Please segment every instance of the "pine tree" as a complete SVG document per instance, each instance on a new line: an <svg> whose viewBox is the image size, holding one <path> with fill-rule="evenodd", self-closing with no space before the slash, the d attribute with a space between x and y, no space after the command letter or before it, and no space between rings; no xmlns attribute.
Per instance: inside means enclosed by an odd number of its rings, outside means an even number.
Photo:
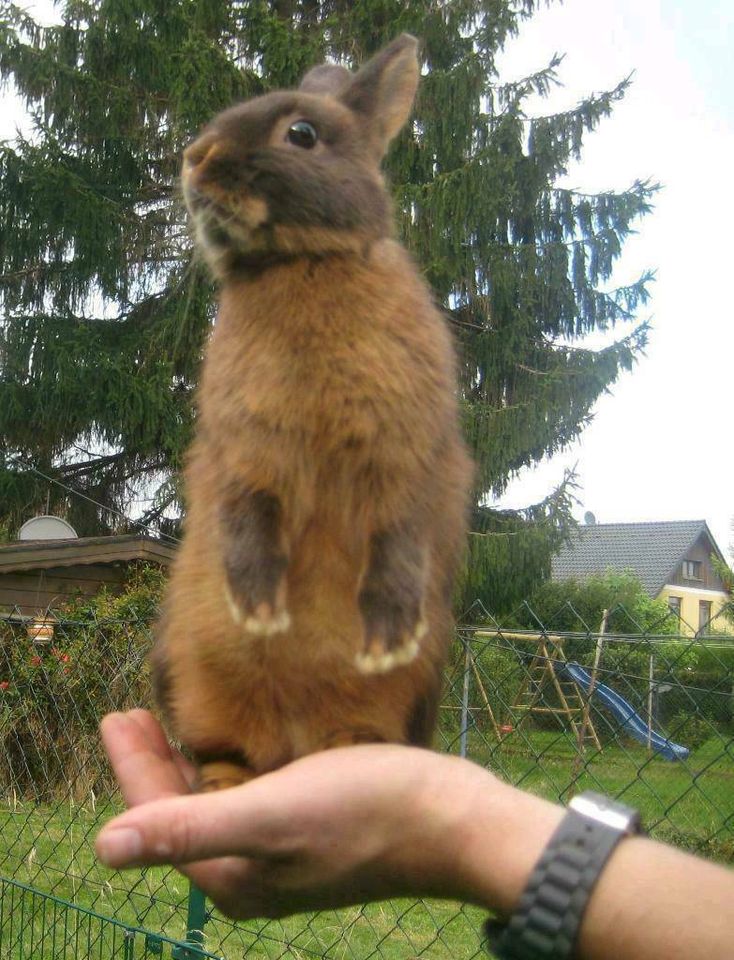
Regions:
<svg viewBox="0 0 734 960"><path fill-rule="evenodd" d="M524 512L497 511L488 506L520 469L562 448L580 435L596 398L631 364L645 343L646 325L600 351L584 347L584 335L630 318L645 299L649 275L624 288L608 290L612 269L634 221L648 210L654 185L641 181L624 191L585 196L555 185L571 159L580 157L584 138L625 94L626 82L565 112L529 120L524 111L531 94L546 95L556 78L559 59L519 82L503 83L497 75L496 56L543 0L410 0L271 0L65 0L62 25L43 29L13 4L0 7L0 73L14 84L33 115L33 133L0 147L0 294L2 298L0 436L6 466L0 472L0 518L12 529L37 508L63 512L84 534L124 528L122 519L97 507L95 500L126 514L135 498L150 497L141 521L166 529L182 507L177 479L194 420L192 393L212 314L212 287L193 252L175 185L181 149L209 117L232 101L296 82L309 66L328 57L355 66L403 29L421 37L424 72L413 124L399 137L387 161L401 233L426 272L457 333L466 429L477 460L476 504L464 596L481 596L495 611L516 602L548 569L550 553L564 533L571 512L568 483Z"/></svg>

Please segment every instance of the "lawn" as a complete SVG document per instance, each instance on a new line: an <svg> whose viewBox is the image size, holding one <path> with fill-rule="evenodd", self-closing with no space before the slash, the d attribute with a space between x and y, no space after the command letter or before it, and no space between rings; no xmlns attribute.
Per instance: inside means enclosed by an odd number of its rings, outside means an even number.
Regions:
<svg viewBox="0 0 734 960"><path fill-rule="evenodd" d="M644 747L631 743L587 752L578 771L574 742L551 732L513 733L500 742L475 729L468 738L469 754L522 787L552 799L567 798L570 790L598 789L639 807L653 835L728 862L734 861L734 747L731 742L714 737L694 751L684 765L649 757ZM0 874L118 920L177 938L184 934L187 884L174 872L158 868L122 874L103 869L93 857L92 841L101 823L118 808L110 804L60 805L49 809L11 800L0 809ZM419 956L434 960L464 960L482 955L480 937L483 911L445 902L396 901L362 908L291 918L284 922L254 922L234 925L218 917L205 925L205 947L228 960L243 958L334 958L408 960ZM27 903L25 924L12 920L6 896L0 900L0 956L5 960L49 960L53 957L84 960L119 956L127 960L148 956L143 944L124 943L116 932L72 916L69 911ZM38 939L65 925L59 943L74 944L54 953ZM85 927L80 945L77 926Z"/></svg>
<svg viewBox="0 0 734 960"><path fill-rule="evenodd" d="M565 802L574 794L590 788L617 798L640 810L647 828L653 836L725 862L734 862L734 740L715 735L693 751L685 762L670 762L648 753L645 747L631 740L604 747L601 751L588 747L581 762L574 742L568 735L535 731L527 736L521 729L504 738L500 744L476 731L469 736L468 753L513 783L549 799Z"/></svg>

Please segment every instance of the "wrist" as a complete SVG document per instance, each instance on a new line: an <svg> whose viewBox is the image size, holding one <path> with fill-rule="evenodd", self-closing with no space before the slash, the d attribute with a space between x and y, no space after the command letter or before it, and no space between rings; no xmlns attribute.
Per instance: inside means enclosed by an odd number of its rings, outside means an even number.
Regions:
<svg viewBox="0 0 734 960"><path fill-rule="evenodd" d="M460 838L454 847L457 860L458 875L464 887L463 894L465 898L502 916L509 916L513 911L539 858L564 815L562 808L496 780L484 772L484 778L476 783L471 803L465 809Z"/></svg>

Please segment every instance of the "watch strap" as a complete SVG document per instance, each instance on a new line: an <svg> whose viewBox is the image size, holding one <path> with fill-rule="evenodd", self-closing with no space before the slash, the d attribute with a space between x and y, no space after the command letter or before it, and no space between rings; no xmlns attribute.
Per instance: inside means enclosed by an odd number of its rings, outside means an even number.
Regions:
<svg viewBox="0 0 734 960"><path fill-rule="evenodd" d="M507 922L488 920L485 929L492 951L501 960L568 960L572 958L583 915L593 889L611 853L627 832L596 820L569 809L550 840L533 871L511 918ZM633 815L631 821L635 826L640 822L632 810L627 812Z"/></svg>

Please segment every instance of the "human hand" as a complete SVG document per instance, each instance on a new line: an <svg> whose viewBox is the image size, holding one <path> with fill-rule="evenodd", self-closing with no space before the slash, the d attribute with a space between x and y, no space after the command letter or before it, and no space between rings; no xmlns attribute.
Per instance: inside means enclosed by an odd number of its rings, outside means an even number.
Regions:
<svg viewBox="0 0 734 960"><path fill-rule="evenodd" d="M507 859L507 831L517 817L518 793L472 763L420 749L389 745L354 746L311 755L240 786L214 793L192 795L193 768L169 746L157 721L144 710L110 715L102 722L102 738L130 810L105 825L97 840L97 854L105 864L115 867L172 863L193 880L226 913L235 918L272 917L403 895L430 895L466 899L507 910L524 883L524 857ZM527 870L538 853L531 844ZM499 861L494 871L487 864L493 857Z"/></svg>

